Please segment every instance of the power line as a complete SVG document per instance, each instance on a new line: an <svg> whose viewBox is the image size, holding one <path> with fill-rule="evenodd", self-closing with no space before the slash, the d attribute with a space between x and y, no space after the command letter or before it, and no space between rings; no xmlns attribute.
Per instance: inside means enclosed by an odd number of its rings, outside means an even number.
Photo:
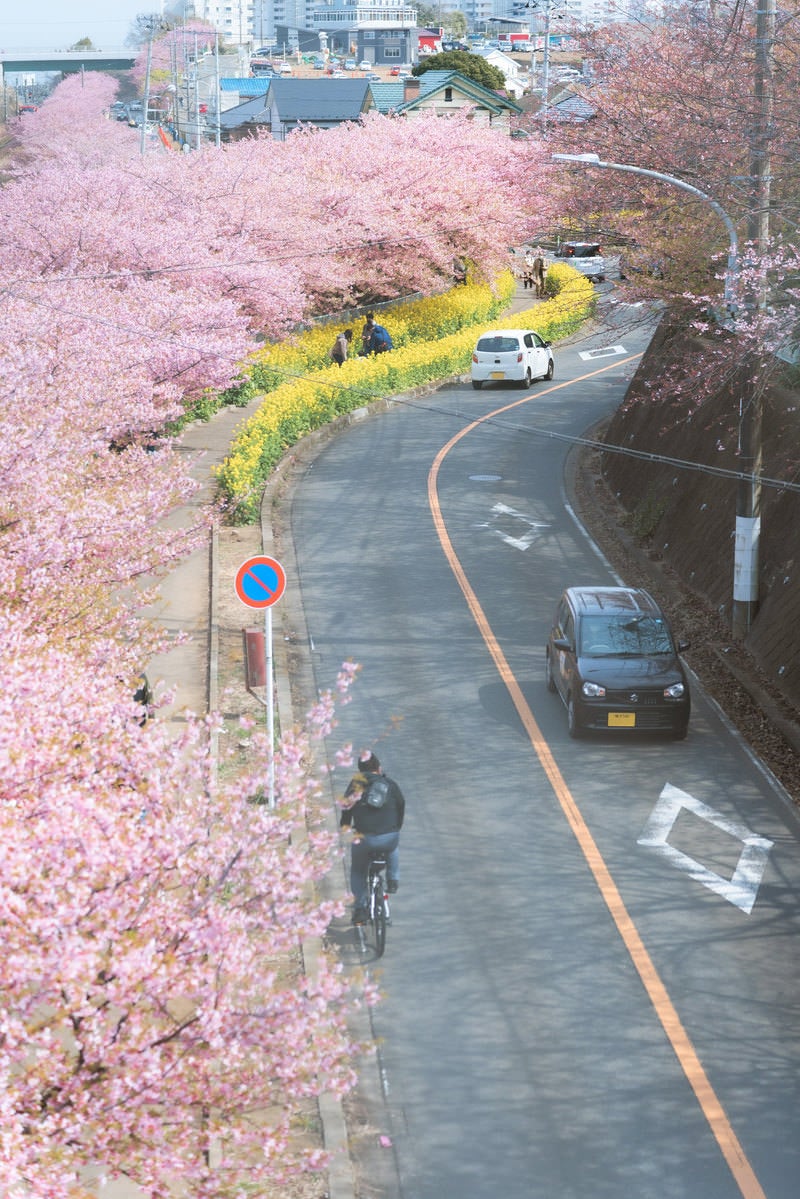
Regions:
<svg viewBox="0 0 800 1199"><path fill-rule="evenodd" d="M547 439L598 451L670 466L674 468L737 481L756 481L763 487L800 494L800 484L774 478L691 461L562 433L534 426L526 426L491 417L482 422L482 426L499 432ZM468 417L462 412L420 403L418 399L405 399L391 396L392 403L412 407L417 411L452 417L462 425L471 423L474 418ZM354 395L365 404L386 398L383 394L327 380L324 385L331 389ZM140 326L132 327L122 326L119 322L97 316L96 321L141 338L143 334ZM288 382L313 381L314 375L269 368ZM210 353L191 343L177 340L177 344L203 357L226 358L223 353ZM30 300L30 304L85 319L84 314L75 312L41 301ZM228 362L240 364L240 356L229 356ZM160 334L153 332L148 335L154 340L162 339ZM263 398L266 403L270 393L266 392Z"/></svg>

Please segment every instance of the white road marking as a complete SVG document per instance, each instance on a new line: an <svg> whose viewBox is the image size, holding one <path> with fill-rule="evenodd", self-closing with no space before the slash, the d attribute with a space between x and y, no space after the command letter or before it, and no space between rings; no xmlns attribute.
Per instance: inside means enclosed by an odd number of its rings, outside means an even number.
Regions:
<svg viewBox="0 0 800 1199"><path fill-rule="evenodd" d="M608 347L593 350L583 351L579 352L579 357L584 360L588 361L615 356L623 356L627 354L625 347L620 345Z"/></svg>
<svg viewBox="0 0 800 1199"><path fill-rule="evenodd" d="M667 782L657 804L637 842L641 846L652 849L666 858L671 864L748 914L752 911L765 870L773 842L754 833L744 824L728 819L712 808ZM703 820L741 842L743 847L736 869L730 879L724 878L668 844L668 837L682 809L687 809Z"/></svg>
<svg viewBox="0 0 800 1199"><path fill-rule="evenodd" d="M499 537L507 544L523 552L527 550L540 535L541 531L549 528L550 524L534 521L524 514L502 503L496 503L490 511L494 514L488 523L476 527L487 528L495 535ZM528 530L519 537L514 537L498 528L494 527L494 521L501 516L510 517L520 522Z"/></svg>

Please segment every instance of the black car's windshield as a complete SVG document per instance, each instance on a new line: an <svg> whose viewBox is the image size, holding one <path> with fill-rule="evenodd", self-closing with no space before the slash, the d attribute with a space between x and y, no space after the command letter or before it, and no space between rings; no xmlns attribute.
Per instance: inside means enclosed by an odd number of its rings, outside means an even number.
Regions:
<svg viewBox="0 0 800 1199"><path fill-rule="evenodd" d="M633 617L625 616L592 616L582 620L580 635L580 653L584 656L594 657L615 656L638 656L654 654L674 654L672 638L664 621L650 616Z"/></svg>

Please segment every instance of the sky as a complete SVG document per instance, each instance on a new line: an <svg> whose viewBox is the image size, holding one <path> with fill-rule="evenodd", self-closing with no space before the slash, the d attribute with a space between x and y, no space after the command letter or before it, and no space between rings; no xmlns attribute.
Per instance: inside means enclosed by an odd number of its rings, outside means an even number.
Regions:
<svg viewBox="0 0 800 1199"><path fill-rule="evenodd" d="M0 51L43 50L65 49L84 37L89 37L97 50L125 49L125 39L137 14L141 12L149 13L162 11L160 0L22 0L18 3L4 3L0 17Z"/></svg>

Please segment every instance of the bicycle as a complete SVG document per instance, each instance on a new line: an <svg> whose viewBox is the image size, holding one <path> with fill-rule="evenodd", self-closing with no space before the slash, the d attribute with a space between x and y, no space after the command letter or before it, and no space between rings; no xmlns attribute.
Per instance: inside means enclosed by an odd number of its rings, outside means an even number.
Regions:
<svg viewBox="0 0 800 1199"><path fill-rule="evenodd" d="M390 909L384 873L387 866L387 860L384 854L377 854L370 859L367 881L367 909L369 922L372 926L374 933L376 956L380 957L384 954L387 926L390 922Z"/></svg>

